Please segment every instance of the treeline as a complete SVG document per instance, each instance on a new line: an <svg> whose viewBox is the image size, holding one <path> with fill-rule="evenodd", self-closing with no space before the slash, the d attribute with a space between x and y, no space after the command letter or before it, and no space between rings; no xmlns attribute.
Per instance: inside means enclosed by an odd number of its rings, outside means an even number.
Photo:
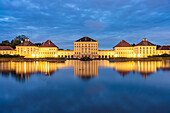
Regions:
<svg viewBox="0 0 170 113"><path fill-rule="evenodd" d="M16 37L12 40L10 42L9 40L5 40L0 43L0 46L11 46L12 48L16 48L14 47L22 42L20 41L23 41L27 38L29 38L24 35L20 35Z"/></svg>
<svg viewBox="0 0 170 113"><path fill-rule="evenodd" d="M28 37L24 35L20 35L16 37L12 40L10 42L9 40L5 40L0 43L0 46L10 46L15 49L16 45L20 44L22 40L23 41L26 41L24 40L28 38ZM43 43L35 43L35 45L39 46L40 45Z"/></svg>

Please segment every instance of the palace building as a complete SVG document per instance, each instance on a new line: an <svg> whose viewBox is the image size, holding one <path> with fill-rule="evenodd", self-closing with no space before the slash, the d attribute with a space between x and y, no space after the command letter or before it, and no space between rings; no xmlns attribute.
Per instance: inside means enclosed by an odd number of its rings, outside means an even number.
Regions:
<svg viewBox="0 0 170 113"><path fill-rule="evenodd" d="M24 43L22 40L20 44L16 46L16 50L13 51L16 51L16 54L21 56L25 56L27 58L33 58L38 57L38 49L39 49L36 45L31 42L30 41L29 39L25 39Z"/></svg>
<svg viewBox="0 0 170 113"><path fill-rule="evenodd" d="M134 56L137 57L145 57L149 56L156 55L156 45L155 45L148 41L147 40L145 37L141 42L136 45L135 44L134 51Z"/></svg>
<svg viewBox="0 0 170 113"><path fill-rule="evenodd" d="M133 57L134 56L133 53L133 46L131 45L127 42L123 40L121 42L117 44L114 48L115 52L115 57Z"/></svg>
<svg viewBox="0 0 170 113"><path fill-rule="evenodd" d="M74 58L88 57L93 58L98 58L98 41L92 39L88 37L85 37L81 38L78 40L74 42L74 53L75 51Z"/></svg>
<svg viewBox="0 0 170 113"><path fill-rule="evenodd" d="M88 57L93 59L100 58L112 58L119 57L138 58L143 58L154 55L169 54L170 54L170 47L169 45L165 45L161 47L157 50L156 47L156 45L150 42L145 38L139 43L133 46L126 41L125 40L121 40L112 50L98 50L98 41L88 37L83 37L73 42L74 44L74 50L61 50L50 40L48 40L42 44L38 46L33 43L28 39L25 39L25 41L21 41L21 43L15 47L17 48L15 49L11 48L13 47L7 46L0 46L0 54L3 55L7 54L12 55L18 55L23 56L26 58L77 58L79 59L83 57Z"/></svg>
<svg viewBox="0 0 170 113"><path fill-rule="evenodd" d="M157 54L161 55L162 54L170 54L170 45L165 44L167 45L162 46L157 50Z"/></svg>
<svg viewBox="0 0 170 113"><path fill-rule="evenodd" d="M14 55L16 54L16 52L12 47L8 46L0 46L0 54L3 55L5 54Z"/></svg>
<svg viewBox="0 0 170 113"><path fill-rule="evenodd" d="M50 58L51 57L57 57L58 47L52 42L50 41L52 40L47 40L47 41L43 43L43 44L39 46L39 54L37 56L41 58L45 58L46 57Z"/></svg>

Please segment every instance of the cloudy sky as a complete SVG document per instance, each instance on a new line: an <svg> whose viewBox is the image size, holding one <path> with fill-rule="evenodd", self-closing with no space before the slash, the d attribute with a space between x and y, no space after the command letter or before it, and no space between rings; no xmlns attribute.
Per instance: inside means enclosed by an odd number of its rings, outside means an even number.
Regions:
<svg viewBox="0 0 170 113"><path fill-rule="evenodd" d="M29 37L32 42L43 42L49 39L53 41L55 44L61 48L67 49L73 49L73 41L74 41L84 36L88 36L99 41L99 49L110 49L117 44L120 40L124 39L130 43L138 43L143 39L141 38L146 38L153 43L162 45L165 44L170 44L170 0L0 0L0 42L3 40L10 40L14 38L19 35L25 35Z"/></svg>

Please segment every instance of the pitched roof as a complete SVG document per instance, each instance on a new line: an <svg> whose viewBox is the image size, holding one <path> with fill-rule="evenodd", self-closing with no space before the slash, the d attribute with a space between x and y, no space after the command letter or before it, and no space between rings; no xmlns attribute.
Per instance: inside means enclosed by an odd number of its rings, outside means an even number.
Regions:
<svg viewBox="0 0 170 113"><path fill-rule="evenodd" d="M170 50L170 45L163 45L165 46L161 46L158 50Z"/></svg>
<svg viewBox="0 0 170 113"><path fill-rule="evenodd" d="M75 41L78 42L97 42L97 41L88 37L83 37L77 40Z"/></svg>
<svg viewBox="0 0 170 113"><path fill-rule="evenodd" d="M58 47L52 42L50 41L52 40L47 40L46 42L39 46L40 47Z"/></svg>
<svg viewBox="0 0 170 113"><path fill-rule="evenodd" d="M25 40L25 41L21 43L18 45L16 46L37 46L28 40Z"/></svg>
<svg viewBox="0 0 170 113"><path fill-rule="evenodd" d="M12 47L8 46L0 46L0 50L14 50Z"/></svg>
<svg viewBox="0 0 170 113"><path fill-rule="evenodd" d="M152 43L148 41L146 41L148 40L144 38L141 42L136 45L137 46L157 46Z"/></svg>
<svg viewBox="0 0 170 113"><path fill-rule="evenodd" d="M122 41L118 43L115 47L132 47L132 45L131 45L127 42L124 40L120 40Z"/></svg>

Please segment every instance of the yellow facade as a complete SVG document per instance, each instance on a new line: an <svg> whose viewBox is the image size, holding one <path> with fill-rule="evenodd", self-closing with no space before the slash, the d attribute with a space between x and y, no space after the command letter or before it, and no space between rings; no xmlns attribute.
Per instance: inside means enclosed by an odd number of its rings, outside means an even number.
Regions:
<svg viewBox="0 0 170 113"><path fill-rule="evenodd" d="M115 57L130 57L128 58L134 57L134 50L133 52L134 47L115 47L114 52L115 50Z"/></svg>
<svg viewBox="0 0 170 113"><path fill-rule="evenodd" d="M165 45L156 50L156 45L153 44L148 41L146 40L148 39L143 39L140 43L134 46L130 45L130 44L123 40L118 44L115 46L113 50L98 50L98 41L92 39L88 37L84 37L74 42L74 50L59 50L58 47L49 40L46 41L46 42L39 46L37 46L29 41L29 39L27 39L23 42L15 47L17 48L15 49L10 49L11 47L5 50L4 47L5 46L0 46L0 54L4 55L5 54L14 55L18 55L23 56L26 58L76 58L89 57L93 59L98 58L110 58L119 57L138 58L143 58L154 55L169 54L170 54L170 46Z"/></svg>
<svg viewBox="0 0 170 113"><path fill-rule="evenodd" d="M98 41L96 41L92 39L91 39L88 37L84 37L74 42L74 58L91 57L89 58L98 58Z"/></svg>
<svg viewBox="0 0 170 113"><path fill-rule="evenodd" d="M156 45L152 44L153 43L148 42L146 38L144 38L142 42L141 42L135 46L134 47L134 57L143 58L154 55L156 55Z"/></svg>
<svg viewBox="0 0 170 113"><path fill-rule="evenodd" d="M159 55L166 54L170 54L170 50L156 50L158 56Z"/></svg>
<svg viewBox="0 0 170 113"><path fill-rule="evenodd" d="M3 55L7 54L10 55L16 55L16 51L14 50L0 50L0 54Z"/></svg>
<svg viewBox="0 0 170 113"><path fill-rule="evenodd" d="M98 52L99 58L113 58L115 54L115 51L113 50L99 50Z"/></svg>
<svg viewBox="0 0 170 113"><path fill-rule="evenodd" d="M170 54L170 46L166 44L167 45L165 45L161 47L157 50L156 51L157 54L159 55L166 54Z"/></svg>
<svg viewBox="0 0 170 113"><path fill-rule="evenodd" d="M57 47L39 47L38 50L38 57L40 58L44 58L57 57L58 49Z"/></svg>
<svg viewBox="0 0 170 113"><path fill-rule="evenodd" d="M24 56L26 58L38 58L38 51L39 51L37 46L30 42L29 39L25 39L25 41L24 42L20 42L22 43L16 46L16 54L22 56Z"/></svg>
<svg viewBox="0 0 170 113"><path fill-rule="evenodd" d="M34 46L16 46L16 53L21 56L23 56L27 58L33 58L31 57L35 58L38 58L38 47Z"/></svg>
<svg viewBox="0 0 170 113"><path fill-rule="evenodd" d="M57 55L58 58L73 58L74 54L74 51L72 50L58 50Z"/></svg>
<svg viewBox="0 0 170 113"><path fill-rule="evenodd" d="M142 58L154 55L156 55L156 46L135 46L134 49L134 56L136 57L140 57L138 58L142 57Z"/></svg>

